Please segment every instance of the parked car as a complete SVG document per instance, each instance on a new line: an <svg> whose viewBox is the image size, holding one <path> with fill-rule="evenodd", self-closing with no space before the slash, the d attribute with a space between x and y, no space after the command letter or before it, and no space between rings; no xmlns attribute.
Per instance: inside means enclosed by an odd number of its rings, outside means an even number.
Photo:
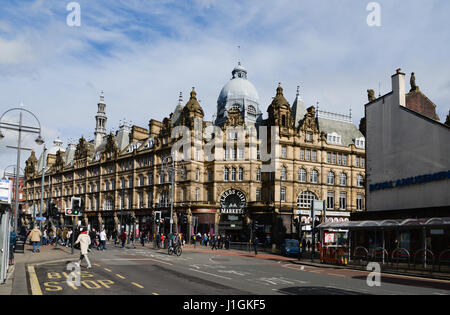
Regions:
<svg viewBox="0 0 450 315"><path fill-rule="evenodd" d="M283 242L281 249L281 251L283 256L298 255L300 250L299 243L299 241L294 239L285 239Z"/></svg>

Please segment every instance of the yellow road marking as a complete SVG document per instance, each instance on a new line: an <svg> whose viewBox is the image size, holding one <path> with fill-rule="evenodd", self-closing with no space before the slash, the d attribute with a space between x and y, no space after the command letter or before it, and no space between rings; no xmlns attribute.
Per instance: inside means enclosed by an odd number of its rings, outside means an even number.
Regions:
<svg viewBox="0 0 450 315"><path fill-rule="evenodd" d="M131 282L132 284L142 289L144 288L144 287L134 282Z"/></svg>
<svg viewBox="0 0 450 315"><path fill-rule="evenodd" d="M30 282L32 293L32 295L43 295L39 283L34 267L35 266L28 266L28 270L30 277Z"/></svg>
<svg viewBox="0 0 450 315"><path fill-rule="evenodd" d="M109 272L111 272L113 271L107 268L105 268L103 269Z"/></svg>
<svg viewBox="0 0 450 315"><path fill-rule="evenodd" d="M126 278L120 275L121 274L116 274L116 276L122 279L124 279Z"/></svg>
<svg viewBox="0 0 450 315"><path fill-rule="evenodd" d="M92 264L95 266L100 267L100 265L95 263Z"/></svg>
<svg viewBox="0 0 450 315"><path fill-rule="evenodd" d="M152 295L160 295L157 293L152 293Z"/></svg>

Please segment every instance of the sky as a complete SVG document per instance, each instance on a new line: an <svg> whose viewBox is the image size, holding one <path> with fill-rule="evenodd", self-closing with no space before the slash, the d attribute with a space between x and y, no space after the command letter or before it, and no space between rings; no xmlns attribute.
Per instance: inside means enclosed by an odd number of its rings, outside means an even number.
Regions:
<svg viewBox="0 0 450 315"><path fill-rule="evenodd" d="M205 114L205 120L212 120L220 91L231 77L231 72L240 60L248 72L248 79L255 85L260 97L260 108L266 119L268 107L280 81L287 99L292 105L299 85L303 100L308 107L319 103L319 109L344 114L352 113L353 122L358 125L363 114L369 88L382 95L391 91L391 76L398 67L409 76L415 72L417 86L436 104L439 117L444 122L450 108L450 31L450 2L445 0L378 0L381 26L370 26L366 20L373 10L368 10L368 0L126 0L78 0L80 11L80 26L70 26L66 19L74 10L67 10L68 0L2 0L0 11L0 114L23 103L25 109L32 111L39 120L47 147L51 147L57 137L65 143L76 143L81 136L93 140L97 107L101 90L105 95L108 131L116 131L123 121L147 128L150 119L161 120L172 112L177 105L179 92L183 93L185 103L193 86ZM16 151L5 146L17 146L17 132L4 130L5 138L0 141L0 171L16 163ZM44 148L34 143L35 135L29 134L23 138L25 147L32 149L39 155ZM18 110L4 116L2 122L18 122ZM24 122L32 126L38 125L34 117L25 115ZM21 168L30 153L23 150Z"/></svg>

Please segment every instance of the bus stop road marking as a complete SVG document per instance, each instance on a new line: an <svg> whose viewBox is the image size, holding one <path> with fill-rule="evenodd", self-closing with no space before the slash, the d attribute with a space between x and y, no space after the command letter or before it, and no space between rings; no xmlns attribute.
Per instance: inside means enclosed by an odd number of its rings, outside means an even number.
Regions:
<svg viewBox="0 0 450 315"><path fill-rule="evenodd" d="M35 270L34 266L28 266L28 270L30 278L30 283L32 294L33 295L43 295L42 291L40 287L39 283Z"/></svg>
<svg viewBox="0 0 450 315"><path fill-rule="evenodd" d="M139 284L135 283L136 282L131 282L131 284L132 284L139 288L143 289L144 287Z"/></svg>

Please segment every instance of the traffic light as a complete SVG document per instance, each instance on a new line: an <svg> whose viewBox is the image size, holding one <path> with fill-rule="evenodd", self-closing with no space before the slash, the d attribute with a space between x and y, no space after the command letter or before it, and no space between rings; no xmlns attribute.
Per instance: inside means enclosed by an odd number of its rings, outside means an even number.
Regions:
<svg viewBox="0 0 450 315"><path fill-rule="evenodd" d="M81 198L77 197L72 197L71 200L71 210L73 216L77 216L81 215L82 207L82 202Z"/></svg>

